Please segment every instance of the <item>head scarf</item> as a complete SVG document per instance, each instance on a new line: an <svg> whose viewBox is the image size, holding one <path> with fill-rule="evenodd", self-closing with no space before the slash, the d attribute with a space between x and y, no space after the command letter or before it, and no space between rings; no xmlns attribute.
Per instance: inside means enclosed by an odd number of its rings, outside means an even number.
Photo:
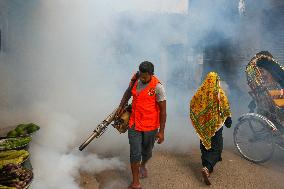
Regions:
<svg viewBox="0 0 284 189"><path fill-rule="evenodd" d="M220 79L217 73L211 71L206 77L202 84L192 98L190 102L190 116L192 124L196 131L199 136L202 143L206 149L211 149L211 139L215 134L216 131L222 127L227 117L231 117L231 113L229 104L228 99L220 85Z"/></svg>

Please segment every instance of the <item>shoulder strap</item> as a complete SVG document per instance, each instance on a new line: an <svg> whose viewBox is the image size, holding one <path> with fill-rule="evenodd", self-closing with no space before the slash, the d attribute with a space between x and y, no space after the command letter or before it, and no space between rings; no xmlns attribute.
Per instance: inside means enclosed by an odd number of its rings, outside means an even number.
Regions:
<svg viewBox="0 0 284 189"><path fill-rule="evenodd" d="M133 89L134 86L136 81L138 80L139 76L139 71L137 71L135 75L132 77L130 85L130 89Z"/></svg>

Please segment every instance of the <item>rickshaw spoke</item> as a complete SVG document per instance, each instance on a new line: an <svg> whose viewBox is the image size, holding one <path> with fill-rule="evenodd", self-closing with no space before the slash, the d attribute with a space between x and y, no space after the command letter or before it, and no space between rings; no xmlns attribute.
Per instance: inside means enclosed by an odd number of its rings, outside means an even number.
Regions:
<svg viewBox="0 0 284 189"><path fill-rule="evenodd" d="M254 131L253 127L251 123L251 120L248 120L249 124L249 126L252 132L255 133L255 129Z"/></svg>

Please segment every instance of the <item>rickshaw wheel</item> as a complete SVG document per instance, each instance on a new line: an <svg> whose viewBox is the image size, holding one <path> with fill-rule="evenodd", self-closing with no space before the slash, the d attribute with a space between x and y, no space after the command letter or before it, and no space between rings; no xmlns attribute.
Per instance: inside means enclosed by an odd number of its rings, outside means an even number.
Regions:
<svg viewBox="0 0 284 189"><path fill-rule="evenodd" d="M246 159L252 162L257 163L262 163L268 161L272 157L274 150L275 145L274 142L272 132L266 121L252 116L251 117L247 117L240 120L237 124L234 130L234 141L235 145L242 156Z"/></svg>

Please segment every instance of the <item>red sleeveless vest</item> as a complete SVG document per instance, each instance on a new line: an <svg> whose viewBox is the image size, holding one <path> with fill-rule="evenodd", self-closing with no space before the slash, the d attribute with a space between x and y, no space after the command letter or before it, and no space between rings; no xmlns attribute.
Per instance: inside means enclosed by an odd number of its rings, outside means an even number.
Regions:
<svg viewBox="0 0 284 189"><path fill-rule="evenodd" d="M136 88L137 90L138 79L135 83L133 88L131 92L133 97L132 104L132 112L130 117L129 124L130 128L134 123L135 125L135 130L142 131L150 131L158 129L160 125L160 121L159 114L160 112L158 104L156 100L156 89L155 91L156 85L161 82L154 76L152 76L150 81L147 87L143 89L138 93L137 92Z"/></svg>

